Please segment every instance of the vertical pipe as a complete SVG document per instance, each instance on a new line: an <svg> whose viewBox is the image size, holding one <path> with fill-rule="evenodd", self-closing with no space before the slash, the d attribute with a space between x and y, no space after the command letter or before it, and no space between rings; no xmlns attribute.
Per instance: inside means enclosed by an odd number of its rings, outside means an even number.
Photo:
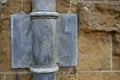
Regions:
<svg viewBox="0 0 120 80"><path fill-rule="evenodd" d="M55 32L56 24L56 20L58 16L58 13L56 13L56 0L33 0L32 11L30 14L32 21L33 38L32 45L33 49L31 50L33 51L32 54L32 65L30 69L32 73L33 71L33 80L56 80L55 76L55 72L58 71L58 66L56 65L55 44Z"/></svg>

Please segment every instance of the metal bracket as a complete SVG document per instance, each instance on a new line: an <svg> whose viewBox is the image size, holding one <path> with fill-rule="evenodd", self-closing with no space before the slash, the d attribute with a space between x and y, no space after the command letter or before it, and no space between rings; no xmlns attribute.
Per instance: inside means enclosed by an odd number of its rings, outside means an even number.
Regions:
<svg viewBox="0 0 120 80"><path fill-rule="evenodd" d="M31 19L30 15L24 14L14 14L12 15L11 16L11 39L12 55L12 68L30 68L30 67L32 63L32 57L31 59L32 53L32 39L33 41L32 32L34 27L31 27ZM56 41L55 39L56 45L56 51L57 55L56 56L57 61L56 63L60 66L76 66L77 64L77 38L78 22L77 23L78 19L77 14L60 14L57 21L56 34ZM38 35L42 37L42 34L38 34ZM48 44L49 46L49 43Z"/></svg>

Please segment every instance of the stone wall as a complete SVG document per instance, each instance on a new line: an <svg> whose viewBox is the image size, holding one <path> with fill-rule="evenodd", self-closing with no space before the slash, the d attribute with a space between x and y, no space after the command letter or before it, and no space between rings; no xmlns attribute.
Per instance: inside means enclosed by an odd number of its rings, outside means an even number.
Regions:
<svg viewBox="0 0 120 80"><path fill-rule="evenodd" d="M87 0L57 0L57 12L62 13L66 13L70 14L71 13L75 13L79 14L79 21L78 42L78 66L76 67L61 67L58 73L57 74L57 80L120 80L120 1L118 0L98 0L100 1L94 0L89 1ZM31 74L28 69L11 69L11 56L10 37L11 39L10 32L10 15L14 13L22 13L24 12L28 14L31 10L31 0L0 0L0 6L1 4L0 13L0 80L31 80L32 78Z"/></svg>

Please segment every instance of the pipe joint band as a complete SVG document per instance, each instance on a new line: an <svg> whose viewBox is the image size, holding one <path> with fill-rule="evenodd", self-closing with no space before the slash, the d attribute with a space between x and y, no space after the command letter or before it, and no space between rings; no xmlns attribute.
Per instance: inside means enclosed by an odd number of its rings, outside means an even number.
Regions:
<svg viewBox="0 0 120 80"><path fill-rule="evenodd" d="M42 11L44 12L31 12L30 15L32 17L58 17L60 15L56 12L46 12Z"/></svg>
<svg viewBox="0 0 120 80"><path fill-rule="evenodd" d="M35 68L31 67L30 70L31 72L36 73L50 73L58 71L59 69L58 65L53 66L55 67L43 68Z"/></svg>

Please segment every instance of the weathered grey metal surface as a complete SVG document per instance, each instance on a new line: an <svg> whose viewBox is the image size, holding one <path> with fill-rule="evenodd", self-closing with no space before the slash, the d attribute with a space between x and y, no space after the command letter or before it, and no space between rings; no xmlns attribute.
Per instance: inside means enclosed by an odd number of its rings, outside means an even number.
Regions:
<svg viewBox="0 0 120 80"><path fill-rule="evenodd" d="M78 24L77 20L78 22L77 15L75 14L60 14L57 24L56 38L57 40L56 39L57 43L56 41L57 45L57 51L56 49L57 53L57 62L59 65L60 66L76 66L77 64L77 36Z"/></svg>
<svg viewBox="0 0 120 80"><path fill-rule="evenodd" d="M56 64L53 66L47 67L49 66L43 67L32 67L31 65L30 70L30 71L36 73L42 73L40 74L45 73L50 73L55 72L59 70L59 68L57 64ZM47 65L48 65L48 64L47 63Z"/></svg>
<svg viewBox="0 0 120 80"><path fill-rule="evenodd" d="M47 13L47 11L51 12L56 11L56 0L33 0L33 12L38 11L46 11Z"/></svg>
<svg viewBox="0 0 120 80"><path fill-rule="evenodd" d="M32 55L33 59L32 66L34 68L39 68L37 69L42 68L49 68L54 67L55 63L56 65L55 57L56 59L55 46L55 35L56 23L56 19L52 18L54 19L49 18L51 19L45 18L47 19L39 18L33 18L32 21L33 30L32 28L33 33L32 40L33 38L32 46L33 50L32 48Z"/></svg>
<svg viewBox="0 0 120 80"><path fill-rule="evenodd" d="M35 57L39 59L41 61L35 60L34 61L38 63L40 64L38 64L34 63L33 65L43 66L44 67L46 65L42 64L42 61L47 64L50 62L52 64L51 59L49 59L53 56L51 56L52 50L52 44L54 41L54 36L52 36L52 35L55 30L53 30L53 27L55 27L55 24L52 23L56 22L54 19L50 19L44 20L46 19L40 20L34 20L32 24L38 24L34 26L34 28L31 27L31 20L29 16L29 15L22 14L24 15L19 14L15 14L11 16L11 33L12 39L11 37L12 47L12 68L29 68L31 65L31 52L33 52L35 53L35 56L33 53L33 57ZM57 63L61 66L76 66L77 64L77 25L77 15L75 14L61 14L57 22L57 28L55 34L56 32L56 40L57 40L56 44L57 50L56 49L57 57ZM32 50L32 38L33 40L33 51ZM33 34L37 34L33 36L31 36L32 32L34 32ZM48 57L49 61L45 60L46 57L47 59ZM49 56L46 56L47 53L49 53ZM54 62L54 57L53 59L53 64ZM50 36L45 36L45 35L49 35ZM30 30L33 29L33 31ZM41 55L44 54L46 55ZM42 24L44 25L41 25ZM50 26L47 26L48 25Z"/></svg>
<svg viewBox="0 0 120 80"><path fill-rule="evenodd" d="M56 76L55 75L57 74L53 73L48 73L50 74L33 74L33 80L56 80Z"/></svg>
<svg viewBox="0 0 120 80"><path fill-rule="evenodd" d="M49 17L56 18L60 15L56 12L48 12L42 11L44 12L40 11L42 12L31 12L30 15L32 17L42 17L43 18L48 17L51 18Z"/></svg>
<svg viewBox="0 0 120 80"><path fill-rule="evenodd" d="M31 25L31 20L29 16L30 15L22 14L14 14L12 15L11 16L11 40L12 56L12 68L28 68L30 66L31 62L31 56L30 56L32 52L32 33L31 28L32 30Z"/></svg>

